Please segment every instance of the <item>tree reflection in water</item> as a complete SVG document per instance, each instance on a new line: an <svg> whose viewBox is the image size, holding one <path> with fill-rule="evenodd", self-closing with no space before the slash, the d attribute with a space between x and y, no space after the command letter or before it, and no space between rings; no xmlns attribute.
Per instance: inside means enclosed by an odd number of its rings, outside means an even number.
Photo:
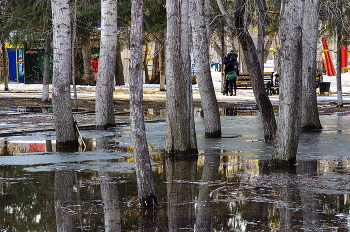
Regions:
<svg viewBox="0 0 350 232"><path fill-rule="evenodd" d="M157 197L161 206L155 211L142 211L138 206L137 187L128 127L119 127L104 133L89 131L83 131L87 137L87 148L85 152L60 153L56 151L51 140L37 141L37 137L51 137L43 134L0 139L0 214L2 218L0 230L26 231L211 231L316 231L321 229L325 231L346 231L350 229L350 182L348 177L350 172L350 159L343 156L347 148L341 145L348 141L349 132L346 128L350 119L337 119L337 125L329 124L321 134L301 134L298 164L294 169L286 170L272 169L263 157L271 150L271 145L261 142L258 134L244 134L248 125L255 125L252 131L258 131L253 117L242 120L238 117L228 120L234 126L224 128L225 137L220 139L209 139L199 137L200 155L184 159L173 159L163 156L161 147L164 143L164 135L159 133L166 124L162 122L149 125L148 130L153 132L149 145L156 187ZM45 151L29 150L35 148L46 149ZM39 146L28 146L32 142Z"/></svg>

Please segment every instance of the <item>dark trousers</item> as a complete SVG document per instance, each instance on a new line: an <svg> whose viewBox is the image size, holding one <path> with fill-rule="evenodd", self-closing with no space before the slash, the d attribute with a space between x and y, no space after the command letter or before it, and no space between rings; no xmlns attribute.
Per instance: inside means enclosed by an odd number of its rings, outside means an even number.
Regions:
<svg viewBox="0 0 350 232"><path fill-rule="evenodd" d="M236 79L232 80L226 80L225 89L225 94L231 93L229 94L232 95L233 95L233 91L234 89L234 94L236 94L236 90L237 88L236 83Z"/></svg>

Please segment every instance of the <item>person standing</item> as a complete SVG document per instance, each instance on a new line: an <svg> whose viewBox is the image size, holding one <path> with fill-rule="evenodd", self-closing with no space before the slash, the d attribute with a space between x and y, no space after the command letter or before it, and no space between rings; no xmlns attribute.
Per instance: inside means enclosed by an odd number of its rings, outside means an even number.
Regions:
<svg viewBox="0 0 350 232"><path fill-rule="evenodd" d="M227 94L228 96L228 87L230 83L232 84L233 82L229 82L229 80L227 80L226 75L227 77L227 73L225 71L228 63L230 62L230 58L233 56L235 56L237 61L238 53L234 50L230 50L224 58L223 61L225 76L225 85L223 93L225 95ZM238 61L237 62L237 66L236 73L238 76L239 72L238 66ZM236 83L235 81L234 83ZM235 89L236 91L236 88Z"/></svg>
<svg viewBox="0 0 350 232"><path fill-rule="evenodd" d="M232 55L227 63L225 67L225 74L226 80L225 91L224 95L230 93L230 96L234 95L235 97L236 95L236 88L237 90L236 82L236 78L238 74L238 63L237 59L235 55ZM232 75L235 74L233 78L230 78L231 74Z"/></svg>

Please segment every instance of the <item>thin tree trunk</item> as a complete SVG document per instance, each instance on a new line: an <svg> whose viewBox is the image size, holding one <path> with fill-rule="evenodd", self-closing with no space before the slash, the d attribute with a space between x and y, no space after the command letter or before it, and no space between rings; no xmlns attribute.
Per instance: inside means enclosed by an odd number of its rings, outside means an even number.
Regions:
<svg viewBox="0 0 350 232"><path fill-rule="evenodd" d="M153 56L152 73L151 77L150 84L159 84L160 82L160 70L161 66L160 61L161 63L161 55L160 48L161 50L163 46L160 42L156 41L155 42L155 47Z"/></svg>
<svg viewBox="0 0 350 232"><path fill-rule="evenodd" d="M143 33L143 0L132 0L132 12L131 17L132 21L130 39L130 112L131 126L133 141L134 155L135 159L137 180L139 201L142 208L155 208L157 205L157 201L155 193L154 178L153 180L151 161L150 161L146 135L144 118L143 101L142 55Z"/></svg>
<svg viewBox="0 0 350 232"><path fill-rule="evenodd" d="M45 43L44 62L43 79L42 98L41 102L47 102L50 100L49 98L49 94L50 74L50 65L51 45L51 32L48 30L47 29L45 36ZM51 11L51 5L50 0L47 0L47 7L46 12L48 18Z"/></svg>
<svg viewBox="0 0 350 232"><path fill-rule="evenodd" d="M81 85L82 83L81 73L79 60L81 59L81 54L79 50L77 49L73 49L75 50L74 55L74 61L75 65L74 63L75 75L74 73L75 83L77 85Z"/></svg>
<svg viewBox="0 0 350 232"><path fill-rule="evenodd" d="M225 32L224 29L220 35L221 45L222 43L221 52L221 60L223 61L226 54L227 47L225 41ZM224 65L225 64L221 63L221 93L224 93L225 89L225 78L224 69Z"/></svg>
<svg viewBox="0 0 350 232"><path fill-rule="evenodd" d="M189 48L190 41L189 38L190 31L189 24L189 7L188 0L183 1L177 0L167 0L167 40L166 63L167 93L166 100L167 113L166 117L167 121L166 140L166 154L173 156L183 156L198 153L194 127L193 106L191 88L191 68Z"/></svg>
<svg viewBox="0 0 350 232"><path fill-rule="evenodd" d="M274 72L279 72L279 65L280 67L279 60L279 53L278 51L279 49L275 52L274 53L274 58L273 56L274 62ZM279 41L278 36L278 35L274 38L276 45L276 47L279 48Z"/></svg>
<svg viewBox="0 0 350 232"><path fill-rule="evenodd" d="M42 98L41 102L48 102L49 100L49 93L50 75L50 58L51 48L50 43L51 41L50 36L51 38L50 34L46 34L45 43L44 63L44 65L43 81Z"/></svg>
<svg viewBox="0 0 350 232"><path fill-rule="evenodd" d="M257 51L257 55L259 59L260 64L261 72L264 73L264 42L265 32L266 12L266 0L257 0L258 12L259 12L258 17L258 36Z"/></svg>
<svg viewBox="0 0 350 232"><path fill-rule="evenodd" d="M305 1L304 13L303 26L303 30L302 63L303 61L302 70L302 99L301 120L301 124L300 124L302 131L312 131L322 129L317 106L316 85L316 62L317 50L318 28L318 24L319 20L318 13L319 8L318 5L318 0L313 1Z"/></svg>
<svg viewBox="0 0 350 232"><path fill-rule="evenodd" d="M268 41L266 43L264 50L264 59L263 57L264 63L267 61L268 56L270 52L269 50L271 47L273 41L268 35Z"/></svg>
<svg viewBox="0 0 350 232"><path fill-rule="evenodd" d="M342 20L344 16L343 17L342 2L344 0L337 0L337 7L336 12L338 13L338 17L337 34L337 72L336 76L337 84L337 106L339 107L343 107L342 87L342 80L341 76L342 72L341 65L341 60L342 54L341 56L342 51L341 46L342 48L342 38L343 24L343 20Z"/></svg>
<svg viewBox="0 0 350 232"><path fill-rule="evenodd" d="M98 75L96 87L96 120L95 124L97 129L105 129L111 126L115 126L115 121L113 101L114 77L115 62L116 58L117 34L117 0L101 0L101 30L100 53L98 71Z"/></svg>
<svg viewBox="0 0 350 232"><path fill-rule="evenodd" d="M54 73L52 88L52 103L53 107L57 141L56 143L57 147L79 147L78 138L75 129L71 103L70 92L71 62L71 53L72 49L71 36L71 31L70 8L67 0L51 0L52 8L53 29L54 59Z"/></svg>
<svg viewBox="0 0 350 232"><path fill-rule="evenodd" d="M4 86L4 91L9 91L9 85L8 87L9 81L8 64L7 59L7 52L5 47L5 43L2 43L2 56L3 70Z"/></svg>
<svg viewBox="0 0 350 232"><path fill-rule="evenodd" d="M264 139L266 142L270 142L274 140L276 129L276 122L274 113L272 105L270 100L265 90L264 81L263 75L260 68L260 64L257 55L256 49L253 41L245 25L244 19L245 15L245 8L247 1L245 0L240 0L236 1L235 10L235 24L233 24L227 14L222 4L221 0L217 0L220 10L224 15L226 20L229 25L234 25L238 35L238 39L241 45L249 72L255 99L257 103L259 110L261 114L264 131Z"/></svg>
<svg viewBox="0 0 350 232"><path fill-rule="evenodd" d="M117 43L116 59L115 70L115 85L124 85L125 83L124 77L123 66L121 55L120 49L121 51L120 45L120 41L118 36Z"/></svg>
<svg viewBox="0 0 350 232"><path fill-rule="evenodd" d="M149 74L148 71L147 52L148 54L148 46L146 43L145 48L143 59L143 66L145 77L145 83L148 84L149 84L150 80Z"/></svg>
<svg viewBox="0 0 350 232"><path fill-rule="evenodd" d="M221 137L221 124L219 110L211 75L210 67L209 54L209 38L205 14L205 5L203 0L190 0L190 9L192 10L190 14L192 24L194 57L196 70L196 76L198 83L199 88L202 101L202 109L204 113L205 133L205 137Z"/></svg>
<svg viewBox="0 0 350 232"><path fill-rule="evenodd" d="M71 54L72 60L71 64L72 74L71 78L73 87L73 107L74 111L78 111L77 98L76 79L76 70L75 53L76 35L77 26L76 17L76 12L77 0L75 0L73 6L72 13L73 11L73 17L72 40L72 47Z"/></svg>
<svg viewBox="0 0 350 232"><path fill-rule="evenodd" d="M84 39L82 43L82 51L84 70L84 76L85 82L86 84L91 86L95 85L94 80L94 75L92 66L91 47L91 43L90 39Z"/></svg>
<svg viewBox="0 0 350 232"><path fill-rule="evenodd" d="M160 52L160 57L159 55L160 61L159 60L160 70L160 85L159 90L161 91L165 91L165 84L166 80L165 73L165 49L163 48Z"/></svg>
<svg viewBox="0 0 350 232"><path fill-rule="evenodd" d="M280 28L279 34L280 42L279 59L280 57L280 97L278 123L276 138L273 146L273 150L271 160L271 164L275 166L293 166L296 161L296 156L298 144L300 124L299 120L300 114L299 109L301 101L299 87L301 84L302 59L300 59L302 38L302 29L303 5L304 3L298 0L284 0L281 5Z"/></svg>

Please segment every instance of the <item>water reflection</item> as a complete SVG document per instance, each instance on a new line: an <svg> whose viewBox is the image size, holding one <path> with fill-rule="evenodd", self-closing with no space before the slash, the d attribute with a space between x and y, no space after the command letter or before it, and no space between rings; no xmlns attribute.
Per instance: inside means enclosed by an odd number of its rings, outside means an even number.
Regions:
<svg viewBox="0 0 350 232"><path fill-rule="evenodd" d="M168 203L167 207L168 221L168 231L189 230L193 230L195 223L195 188L196 186L192 184L196 179L197 161L198 156L194 156L187 159L179 160L174 160L170 158L166 158L166 171L167 193L167 197Z"/></svg>
<svg viewBox="0 0 350 232"><path fill-rule="evenodd" d="M149 145L158 201L161 206L157 211L143 211L138 208L137 186L132 154L130 131L128 126L115 128L109 131L82 131L88 142L88 148L86 152L60 153L53 150L54 132L32 134L27 136L16 136L1 139L0 174L0 213L1 217L0 230L17 231L320 231L348 231L350 227L350 180L350 160L346 155L346 145L350 139L347 130L349 118L323 118L324 131L317 133L301 133L298 165L289 170L272 169L267 162L272 145L260 142L261 130L259 117L223 117L223 132L225 137L221 139L208 139L201 135L204 129L201 118L197 118L197 130L200 155L186 159L172 159L163 156L165 122L147 124Z"/></svg>
<svg viewBox="0 0 350 232"><path fill-rule="evenodd" d="M115 173L110 172L100 171L99 174L101 182L100 185L101 191L101 195L103 207L104 216L105 232L121 231L121 218L120 211L118 194L118 190Z"/></svg>

